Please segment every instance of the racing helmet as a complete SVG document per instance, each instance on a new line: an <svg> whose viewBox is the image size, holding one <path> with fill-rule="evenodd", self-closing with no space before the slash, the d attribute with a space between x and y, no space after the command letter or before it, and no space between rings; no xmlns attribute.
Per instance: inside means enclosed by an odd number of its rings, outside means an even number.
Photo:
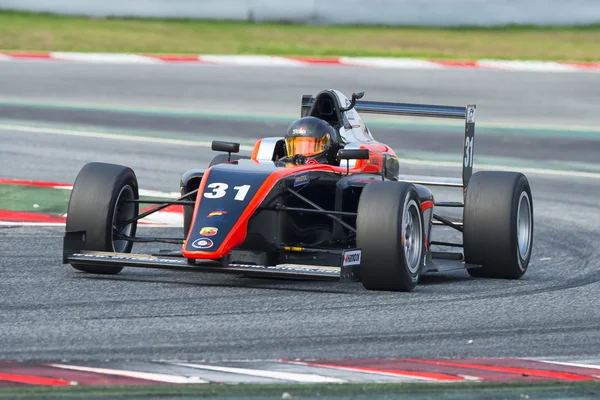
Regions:
<svg viewBox="0 0 600 400"><path fill-rule="evenodd" d="M329 163L335 163L335 158L339 145L339 136L335 128L325 121L315 117L309 116L298 119L290 124L285 135L285 145L288 158L305 158L304 162Z"/></svg>

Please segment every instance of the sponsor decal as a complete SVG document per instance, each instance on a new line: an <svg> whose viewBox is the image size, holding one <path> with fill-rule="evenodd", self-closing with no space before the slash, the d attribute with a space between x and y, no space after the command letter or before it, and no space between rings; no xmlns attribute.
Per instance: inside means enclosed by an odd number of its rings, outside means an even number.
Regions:
<svg viewBox="0 0 600 400"><path fill-rule="evenodd" d="M344 266L359 265L361 260L361 250L353 250L351 251L345 251L343 254L343 262L342 266Z"/></svg>
<svg viewBox="0 0 600 400"><path fill-rule="evenodd" d="M363 134L367 136L369 135L369 133L365 123L361 121L360 128Z"/></svg>
<svg viewBox="0 0 600 400"><path fill-rule="evenodd" d="M309 182L309 176L308 172L304 172L304 173L297 174L295 175L294 184L293 186L296 187L306 184Z"/></svg>
<svg viewBox="0 0 600 400"><path fill-rule="evenodd" d="M468 107L467 120L468 123L474 123L475 121L475 107Z"/></svg>
<svg viewBox="0 0 600 400"><path fill-rule="evenodd" d="M202 227L200 231L200 235L207 236L213 236L217 234L218 230L218 228L214 227Z"/></svg>
<svg viewBox="0 0 600 400"><path fill-rule="evenodd" d="M221 217L227 214L227 211L221 209L217 209L217 210L210 212L207 217L209 218L216 217Z"/></svg>
<svg viewBox="0 0 600 400"><path fill-rule="evenodd" d="M200 249L207 249L213 247L214 244L213 241L207 238L200 238L196 240L192 243L192 247Z"/></svg>
<svg viewBox="0 0 600 400"><path fill-rule="evenodd" d="M307 275L314 272L319 273L324 273L332 275L336 275L340 272L334 270L319 268L318 267L312 268L297 268L286 266L281 265L269 266L263 266L251 264L229 264L229 267L241 267L249 269L258 270L272 270L286 272L292 272L300 274Z"/></svg>
<svg viewBox="0 0 600 400"><path fill-rule="evenodd" d="M300 128L295 129L291 132L293 132L293 134L303 135L306 134L306 131L304 127L302 127Z"/></svg>

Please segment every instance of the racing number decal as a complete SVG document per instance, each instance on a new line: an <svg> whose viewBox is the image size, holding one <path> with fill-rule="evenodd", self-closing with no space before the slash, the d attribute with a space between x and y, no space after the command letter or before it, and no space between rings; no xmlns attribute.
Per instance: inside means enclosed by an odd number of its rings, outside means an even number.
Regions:
<svg viewBox="0 0 600 400"><path fill-rule="evenodd" d="M226 194L226 190L228 187L228 185L224 183L212 183L206 186L211 189L212 189L212 193L205 192L203 197L210 198L221 198L225 196Z"/></svg>
<svg viewBox="0 0 600 400"><path fill-rule="evenodd" d="M212 189L212 192L205 192L204 197L213 199L220 198L224 197L227 193L228 185L224 183L212 183L208 185L207 184L207 188ZM250 185L243 185L241 186L236 186L233 188L236 192L234 199L238 201L243 201L251 187Z"/></svg>
<svg viewBox="0 0 600 400"><path fill-rule="evenodd" d="M244 200L248 192L251 187L250 185L241 185L243 186L238 186L234 187L234 190L238 191L237 192L236 196L234 198L235 200L242 201Z"/></svg>
<svg viewBox="0 0 600 400"><path fill-rule="evenodd" d="M464 167L472 167L473 163L473 137L466 137L465 142L465 150Z"/></svg>

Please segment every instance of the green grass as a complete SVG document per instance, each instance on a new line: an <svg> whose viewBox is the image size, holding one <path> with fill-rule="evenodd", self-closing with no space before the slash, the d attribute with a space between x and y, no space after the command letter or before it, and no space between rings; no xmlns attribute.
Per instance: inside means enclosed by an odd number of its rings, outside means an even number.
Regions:
<svg viewBox="0 0 600 400"><path fill-rule="evenodd" d="M600 393L600 382L491 382L440 384L402 383L343 384L250 384L228 385L180 385L134 386L79 386L48 388L40 387L14 387L0 388L0 398L56 399L73 398L98 399L118 398L159 399L195 399L202 398L235 400L250 399L281 399L284 392L289 393L293 399L315 399L328 400L349 399L362 400L373 399L378 400L398 398L416 400L470 400L484 398L492 400L509 399L576 399L580 400L597 398Z"/></svg>
<svg viewBox="0 0 600 400"><path fill-rule="evenodd" d="M15 185L0 185L0 210L32 212L54 215L64 215L67 211L71 190L57 189L50 187L42 187ZM143 200L154 200L163 201L166 199L162 199L146 196L139 196ZM144 209L148 207L154 207L157 205L146 204L142 204L139 209Z"/></svg>
<svg viewBox="0 0 600 400"><path fill-rule="evenodd" d="M58 16L0 10L0 49L18 51L58 51L198 54L251 54L305 56L350 56L413 57L451 59L473 59L477 58L582 61L600 61L600 25L567 28L515 26L500 28L477 28L471 27L451 28L391 27L361 26L310 26L295 24L177 20L105 19Z"/></svg>
<svg viewBox="0 0 600 400"><path fill-rule="evenodd" d="M70 195L72 191L59 189L34 187L15 185L0 185L0 209L5 210L17 211L34 212L57 215L65 214L67 210Z"/></svg>

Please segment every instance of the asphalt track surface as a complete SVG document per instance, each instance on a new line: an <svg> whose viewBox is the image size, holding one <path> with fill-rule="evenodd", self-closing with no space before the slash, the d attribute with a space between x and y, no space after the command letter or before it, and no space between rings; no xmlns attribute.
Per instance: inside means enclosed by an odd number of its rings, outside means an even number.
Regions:
<svg viewBox="0 0 600 400"><path fill-rule="evenodd" d="M94 276L78 272L60 263L62 228L26 227L0 229L0 309L2 313L0 352L2 359L140 360L216 360L306 357L351 358L386 357L552 357L570 359L591 359L600 357L600 280L599 179L528 173L533 190L536 225L532 265L522 281L473 279L462 271L424 278L414 293L366 292L359 283L346 284L271 280L128 268L116 276ZM24 62L0 64L2 101L66 101L135 106L200 107L214 111L226 106L233 110L266 112L279 106L291 113L299 111L299 95L328 87L365 90L374 98L394 101L397 93L412 102L488 104L477 116L517 124L533 113L548 124L598 124L597 101L598 74L545 74L463 71L374 71L346 68L274 69L192 66L119 66ZM136 169L141 187L176 192L180 175L186 169L207 165L213 154L207 149L168 144L66 136L42 132L30 133L0 129L0 170L3 177L72 182L82 164L92 160L126 164ZM116 127L120 119L104 115L22 107L18 110L0 107L1 118L68 123ZM543 159L557 159L567 153L566 161L592 161L599 142L544 138ZM508 153L523 136L501 137L490 135L475 151ZM227 131L246 132L235 122L216 120L206 122L224 138ZM142 117L130 115L122 128L152 129ZM443 168L405 165L407 173L443 174ZM186 131L183 120L174 130L190 135L203 129L192 119ZM536 156L532 150L511 156L524 160ZM264 122L264 129L272 133L282 126ZM178 233L176 228L151 231L171 235ZM458 194L443 192L452 201ZM261 127L254 121L248 128ZM438 131L426 134L442 136Z"/></svg>

